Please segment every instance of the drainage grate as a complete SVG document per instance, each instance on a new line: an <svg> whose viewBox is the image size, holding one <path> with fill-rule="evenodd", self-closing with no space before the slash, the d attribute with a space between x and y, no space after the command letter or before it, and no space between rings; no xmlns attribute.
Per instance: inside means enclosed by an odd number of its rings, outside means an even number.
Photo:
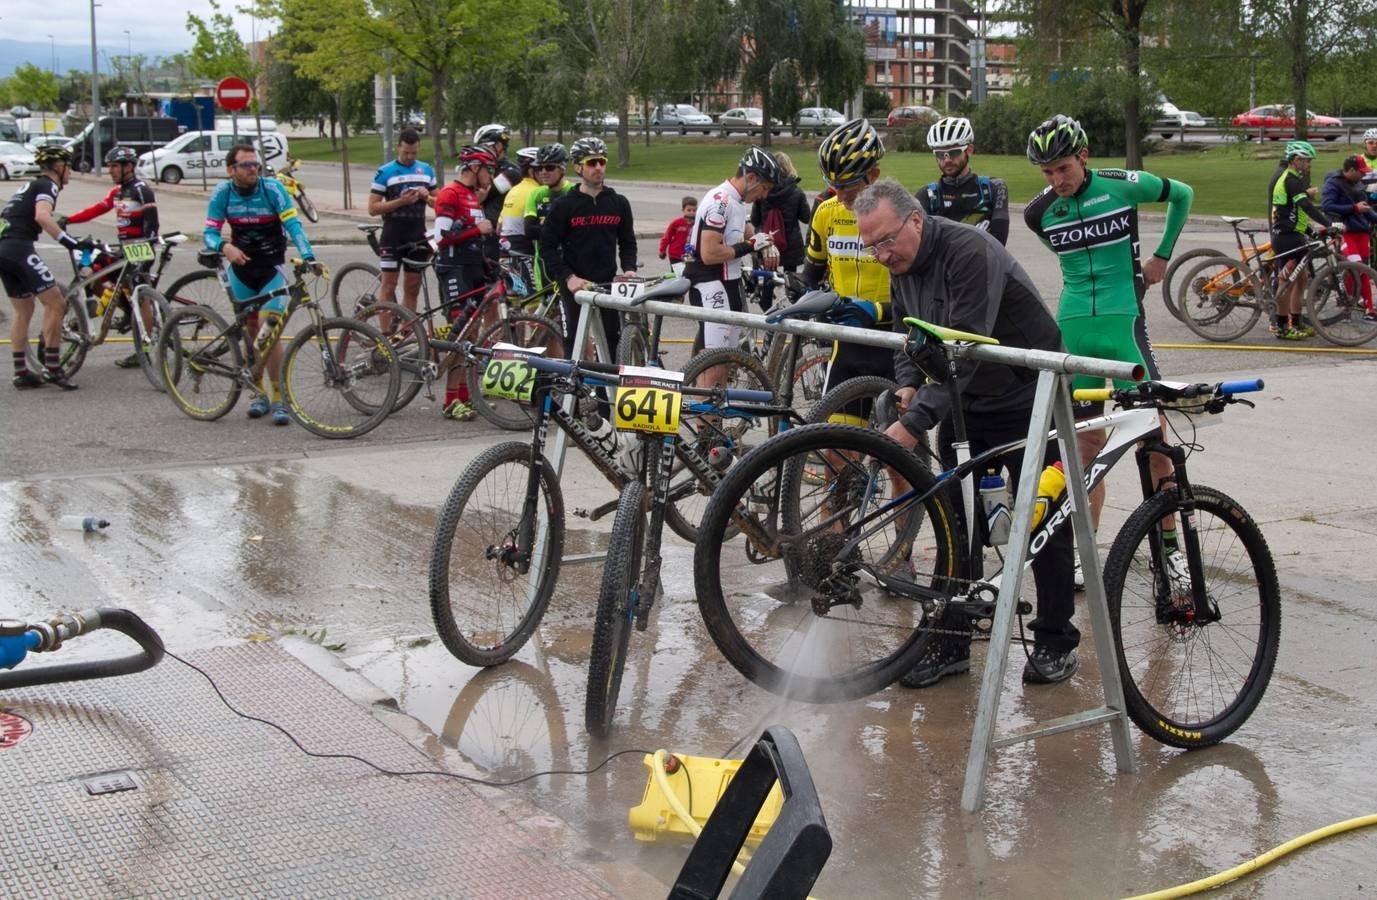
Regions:
<svg viewBox="0 0 1377 900"><path fill-rule="evenodd" d="M137 790L139 786L132 774L126 771L102 773L81 778L82 783L90 795L97 795L113 793L130 790Z"/></svg>

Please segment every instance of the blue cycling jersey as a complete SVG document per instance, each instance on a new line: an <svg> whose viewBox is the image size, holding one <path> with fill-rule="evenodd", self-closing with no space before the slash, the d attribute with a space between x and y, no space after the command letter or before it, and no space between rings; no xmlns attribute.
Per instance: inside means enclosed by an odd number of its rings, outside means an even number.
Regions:
<svg viewBox="0 0 1377 900"><path fill-rule="evenodd" d="M386 202L396 199L411 188L423 188L433 193L438 187L432 166L418 160L407 166L394 159L379 168L370 187L370 193L380 195ZM422 203L413 203L383 214L384 224L389 221L414 219L424 223L427 206Z"/></svg>
<svg viewBox="0 0 1377 900"><path fill-rule="evenodd" d="M285 261L286 241L288 235L303 259L313 259L314 255L291 198L281 183L274 178L259 178L255 188L246 195L241 193L231 181L221 182L213 192L209 202L203 242L207 248L218 251L225 242L220 231L227 222L230 227L230 242L250 257L248 267L261 268L280 265Z"/></svg>

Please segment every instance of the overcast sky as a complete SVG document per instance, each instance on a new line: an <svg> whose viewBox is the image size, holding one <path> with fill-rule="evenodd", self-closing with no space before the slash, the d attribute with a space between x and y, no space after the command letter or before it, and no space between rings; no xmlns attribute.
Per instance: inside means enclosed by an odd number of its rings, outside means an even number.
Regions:
<svg viewBox="0 0 1377 900"><path fill-rule="evenodd" d="M155 0L151 3L132 0L105 0L96 7L97 47L107 53L123 55L130 41L136 54L143 48L154 48L168 52L189 49L193 41L186 24L187 13L193 11L205 19L211 13L207 0ZM48 43L51 34L63 69L79 65L79 59L89 59L90 33L90 0L5 0L0 6L0 36L14 40ZM231 14L243 39L249 41L254 30L251 17L232 11L237 2L221 2L221 11ZM265 38L270 29L260 21L257 28L258 38ZM76 47L85 48L86 57L74 56ZM122 32L130 30L129 39Z"/></svg>

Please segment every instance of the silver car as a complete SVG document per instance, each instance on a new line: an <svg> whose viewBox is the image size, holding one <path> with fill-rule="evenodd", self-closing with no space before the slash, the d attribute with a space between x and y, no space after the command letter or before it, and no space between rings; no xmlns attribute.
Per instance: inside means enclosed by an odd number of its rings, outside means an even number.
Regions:
<svg viewBox="0 0 1377 900"><path fill-rule="evenodd" d="M722 113L718 118L718 124L724 136L733 131L743 131L751 135L759 134L763 129L763 110L759 108L734 108ZM782 129L782 124L779 120L771 117L771 134L780 134Z"/></svg>
<svg viewBox="0 0 1377 900"><path fill-rule="evenodd" d="M683 126L711 126L713 122L711 117L703 113L695 107L689 104L664 104L657 107L652 114L651 123L652 127L678 127L680 134L687 134L687 129Z"/></svg>
<svg viewBox="0 0 1377 900"><path fill-rule="evenodd" d="M0 142L0 180L9 180L16 177L22 177L38 174L40 170L34 159L33 151L21 144L12 142Z"/></svg>
<svg viewBox="0 0 1377 900"><path fill-rule="evenodd" d="M828 133L846 122L845 115L833 109L825 107L812 107L799 110L797 122L799 134L810 131L814 134L820 136Z"/></svg>

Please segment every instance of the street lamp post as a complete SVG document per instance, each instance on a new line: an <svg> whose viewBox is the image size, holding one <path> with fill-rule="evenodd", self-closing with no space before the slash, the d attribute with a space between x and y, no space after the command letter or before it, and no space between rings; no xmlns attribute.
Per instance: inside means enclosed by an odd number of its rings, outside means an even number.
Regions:
<svg viewBox="0 0 1377 900"><path fill-rule="evenodd" d="M99 130L98 62L97 58L95 0L90 1L91 59L91 116L92 130L91 135L92 157L89 163L92 170L98 164L94 161L101 159L101 142Z"/></svg>
<svg viewBox="0 0 1377 900"><path fill-rule="evenodd" d="M134 60L132 52L132 36L130 30L126 29L123 32L127 39L127 55L126 60L131 74L134 74ZM141 72L136 78L136 88L141 91Z"/></svg>

